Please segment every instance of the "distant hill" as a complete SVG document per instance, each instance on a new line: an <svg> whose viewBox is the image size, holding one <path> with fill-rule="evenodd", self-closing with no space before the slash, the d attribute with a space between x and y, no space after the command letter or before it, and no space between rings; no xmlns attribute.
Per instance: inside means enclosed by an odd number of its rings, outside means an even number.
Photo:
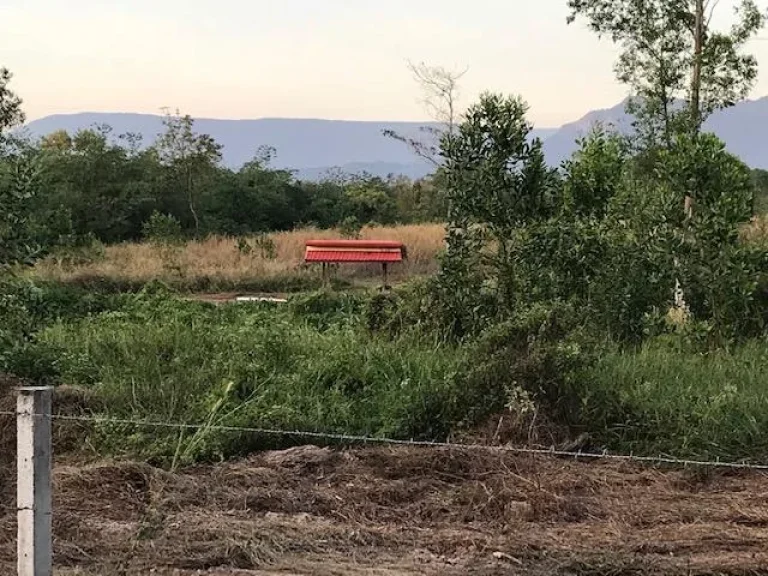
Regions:
<svg viewBox="0 0 768 576"><path fill-rule="evenodd" d="M704 130L715 134L725 142L729 151L739 157L752 168L768 169L768 96L757 100L744 101L733 107L716 113L705 123ZM607 125L611 125L616 129L625 133L631 129L632 117L625 112L625 101L609 109L592 111L576 122L564 125L552 135L544 140L544 148L549 164L556 165L568 158L576 148L576 139L587 134L592 126L599 122Z"/></svg>
<svg viewBox="0 0 768 576"><path fill-rule="evenodd" d="M195 130L212 135L223 146L224 164L236 169L252 158L260 146L267 145L277 149L275 167L296 170L298 178L316 180L335 168L350 173L366 172L381 176L393 174L419 178L431 172L432 166L412 153L407 146L383 135L385 130L391 130L408 137L418 137L421 128L431 123L342 121L307 119L271 119L241 120L195 119ZM162 116L126 113L82 113L67 115L54 115L30 122L26 127L33 136L40 137L62 129L70 133L97 125L106 124L112 127L115 135L130 132L141 134L145 144L150 145L163 130ZM535 134L541 137L549 136L555 130L537 130Z"/></svg>
<svg viewBox="0 0 768 576"><path fill-rule="evenodd" d="M242 120L196 119L196 130L212 135L224 148L224 161L227 166L237 168L252 158L260 146L267 145L277 149L276 167L295 170L300 179L316 180L335 168L350 173L366 172L381 176L397 174L418 178L431 172L431 166L414 155L405 145L383 135L384 130L392 130L407 136L418 136L420 128L430 123L400 122L372 122L305 119L270 119ZM752 167L768 169L768 97L744 102L731 109L716 114L704 125L706 129L714 132L725 141L729 149ZM33 136L42 136L61 129L71 133L100 124L109 124L116 134L131 132L142 134L145 144L151 144L162 130L162 116L122 113L82 113L67 115L54 115L30 122L26 127ZM631 118L625 113L623 102L612 108L590 112L578 121L556 128L535 130L533 135L542 139L548 163L556 166L572 154L576 147L576 139L586 134L596 122L613 125L622 130L629 129Z"/></svg>

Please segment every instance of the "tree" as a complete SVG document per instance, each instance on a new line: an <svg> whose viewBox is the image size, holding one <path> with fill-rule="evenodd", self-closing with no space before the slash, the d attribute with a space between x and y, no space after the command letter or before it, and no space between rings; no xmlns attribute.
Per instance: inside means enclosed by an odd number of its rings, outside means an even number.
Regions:
<svg viewBox="0 0 768 576"><path fill-rule="evenodd" d="M616 134L608 132L601 127L596 127L587 137L578 141L579 148L570 159L564 162L562 168L564 179L563 190L566 209L578 216L589 216L604 217L610 202L622 184L624 169L629 159L624 140Z"/></svg>
<svg viewBox="0 0 768 576"><path fill-rule="evenodd" d="M714 111L731 106L747 96L757 77L757 59L752 55L743 53L744 45L764 26L765 18L753 0L742 0L737 9L737 21L728 32L713 29L712 22L719 0L567 0L570 10L569 23L580 17L586 18L590 28L601 36L606 35L622 47L616 67L617 78L634 91L629 110L637 117L639 129L647 144L671 145L674 134L683 131L698 133L703 123Z"/></svg>
<svg viewBox="0 0 768 576"><path fill-rule="evenodd" d="M466 258L476 247L467 248L467 243L474 243L473 235L477 232L488 235L496 253L492 263L497 270L497 281L507 305L511 305L513 298L514 235L520 227L546 215L551 210L553 174L546 165L540 139L530 139L532 125L526 120L527 104L518 98L486 93L481 97L480 102L469 109L454 135L446 135L443 140L444 173L448 190L450 209L448 228L448 258Z"/></svg>
<svg viewBox="0 0 768 576"><path fill-rule="evenodd" d="M174 116L167 111L163 123L165 131L158 139L154 147L162 164L171 171L173 185L181 187L184 192L188 209L191 216L196 234L200 233L200 218L198 212L199 196L205 188L206 181L212 177L222 157L222 147L210 135L195 133L194 128L194 120L188 115L182 116L177 112Z"/></svg>
<svg viewBox="0 0 768 576"><path fill-rule="evenodd" d="M459 118L458 107L458 82L465 74L466 70L456 73L439 66L429 66L423 63L417 64L409 63L409 67L415 79L422 89L424 106L431 118L437 122L438 126L425 126L420 128L421 138L399 134L392 130L385 130L384 134L409 146L416 155L430 163L437 169L440 165L440 154L441 142L446 136L450 137L454 132Z"/></svg>
<svg viewBox="0 0 768 576"><path fill-rule="evenodd" d="M12 78L12 74L5 67L0 67L0 133L7 129L23 123L26 118L21 108L22 101L8 86Z"/></svg>
<svg viewBox="0 0 768 576"><path fill-rule="evenodd" d="M736 21L729 31L717 31L711 25L720 0L568 0L569 24L580 16L587 20L591 29L600 35L607 35L622 48L616 68L618 79L630 86L634 93L627 110L636 116L637 136L644 152L653 154L659 148L671 149L679 138L698 137L705 120L716 110L729 107L747 96L757 77L758 63L753 55L743 53L744 45L765 25L765 14L759 10L754 0L741 0L736 11ZM684 184L679 190L687 219L691 217L697 191ZM685 307L680 285L676 289L676 301L679 306Z"/></svg>
<svg viewBox="0 0 768 576"><path fill-rule="evenodd" d="M36 245L33 218L30 207L30 202L36 192L39 181L39 166L35 149L23 139L15 136L3 136L4 131L24 121L24 115L21 108L22 101L8 86L12 76L6 68L0 68L0 269L19 263L30 263L39 252L39 246Z"/></svg>

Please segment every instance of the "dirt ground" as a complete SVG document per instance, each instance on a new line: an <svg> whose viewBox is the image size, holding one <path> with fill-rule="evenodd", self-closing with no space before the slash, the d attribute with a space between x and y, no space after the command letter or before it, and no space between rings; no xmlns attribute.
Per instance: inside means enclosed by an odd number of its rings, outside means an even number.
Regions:
<svg viewBox="0 0 768 576"><path fill-rule="evenodd" d="M111 462L77 463L64 456L55 468L54 518L56 575L69 576L170 575L242 576L273 575L363 576L532 574L537 575L659 575L768 574L768 476L756 473L658 469L605 462L588 463L541 457L437 449L373 448L338 451L304 446L286 451L260 454L245 460L184 470L174 474L139 463ZM0 468L0 574L15 572L15 510L12 462Z"/></svg>

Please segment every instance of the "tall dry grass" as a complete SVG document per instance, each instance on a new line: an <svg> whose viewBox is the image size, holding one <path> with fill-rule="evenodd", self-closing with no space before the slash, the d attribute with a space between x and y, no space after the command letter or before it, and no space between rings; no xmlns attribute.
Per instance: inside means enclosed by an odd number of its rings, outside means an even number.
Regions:
<svg viewBox="0 0 768 576"><path fill-rule="evenodd" d="M764 245L768 244L768 214L760 214L752 218L749 223L742 228L741 235L744 240L750 243Z"/></svg>
<svg viewBox="0 0 768 576"><path fill-rule="evenodd" d="M56 258L48 258L37 264L32 274L39 279L68 283L81 283L101 281L117 284L138 284L157 279L174 285L187 287L204 286L234 289L262 284L278 286L299 279L309 280L320 277L320 265L304 265L305 244L307 240L341 238L337 230L318 230L312 228L269 234L275 246L275 258L265 258L258 249L248 254L239 251L236 238L215 236L198 241L192 241L176 248L160 248L150 243L126 243L106 247L102 256L91 261L74 265ZM392 266L391 275L394 281L432 274L437 270L437 257L443 246L445 226L438 224L425 224L388 227L365 227L361 233L361 239L402 241L408 248L408 258L404 263ZM376 264L338 265L333 273L342 279L362 281L378 277L382 272Z"/></svg>

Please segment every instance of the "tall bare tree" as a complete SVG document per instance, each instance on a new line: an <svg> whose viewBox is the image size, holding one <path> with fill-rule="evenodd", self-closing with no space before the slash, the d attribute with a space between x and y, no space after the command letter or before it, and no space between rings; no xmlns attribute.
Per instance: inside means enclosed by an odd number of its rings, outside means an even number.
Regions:
<svg viewBox="0 0 768 576"><path fill-rule="evenodd" d="M453 135L459 118L458 106L459 90L459 81L466 74L467 69L460 72L453 72L441 66L430 66L424 63L415 64L410 61L408 65L414 78L422 90L422 102L431 119L436 122L437 126L424 126L420 128L420 137L416 137L400 134L392 130L385 130L384 134L409 146L414 153L437 168L440 164L440 153L441 141L444 135Z"/></svg>

